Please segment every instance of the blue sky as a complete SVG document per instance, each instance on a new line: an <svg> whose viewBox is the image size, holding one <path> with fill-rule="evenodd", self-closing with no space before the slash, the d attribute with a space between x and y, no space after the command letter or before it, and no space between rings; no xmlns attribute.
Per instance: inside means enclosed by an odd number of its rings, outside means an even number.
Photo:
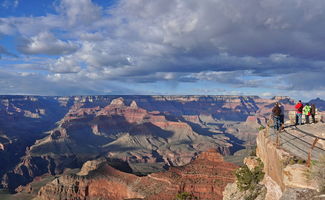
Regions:
<svg viewBox="0 0 325 200"><path fill-rule="evenodd" d="M215 94L236 95L256 95L268 97L275 95L287 95L297 99L311 99L317 97L325 98L325 53L324 35L325 27L325 4L324 0L248 0L244 1L234 0L116 0L112 1L92 0L0 0L0 94L69 95L104 94L194 94L211 95Z"/></svg>

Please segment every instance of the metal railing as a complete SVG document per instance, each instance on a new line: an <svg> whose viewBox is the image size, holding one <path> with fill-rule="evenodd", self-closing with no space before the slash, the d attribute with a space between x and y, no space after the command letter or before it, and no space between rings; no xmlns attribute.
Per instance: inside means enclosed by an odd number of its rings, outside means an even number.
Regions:
<svg viewBox="0 0 325 200"><path fill-rule="evenodd" d="M284 126L283 124L280 130L275 130L274 127L274 123L273 119L269 119L267 122L266 129L266 133L267 133L266 137L270 137L272 141L272 137L274 134L275 138L275 143L277 147L283 147L284 143L280 143L281 138L281 134L285 133L298 140L299 140L309 146L310 146L309 150L303 149L302 149L289 140L284 141L291 144L291 146L296 148L306 153L307 155L307 159L306 163L307 167L311 167L311 161L313 150L316 148L320 151L324 152L325 155L325 149L315 145L321 140L325 141L324 137L317 136L299 129L299 126L293 125ZM299 131L299 133L304 135L303 137L307 136L312 138L313 142L312 143L308 142L304 139L302 137L298 137L286 131L287 130L285 129L290 127L295 127L295 130ZM271 133L271 130L273 130L273 133Z"/></svg>

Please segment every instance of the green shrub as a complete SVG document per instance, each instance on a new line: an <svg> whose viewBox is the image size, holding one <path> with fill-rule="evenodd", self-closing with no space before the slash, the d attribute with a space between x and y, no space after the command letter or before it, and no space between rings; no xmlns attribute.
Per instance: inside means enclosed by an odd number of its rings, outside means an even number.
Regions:
<svg viewBox="0 0 325 200"><path fill-rule="evenodd" d="M262 125L258 128L258 131L260 131L266 128Z"/></svg>
<svg viewBox="0 0 325 200"><path fill-rule="evenodd" d="M197 198L193 195L187 192L181 192L183 193L178 193L176 196L176 200L196 200Z"/></svg>
<svg viewBox="0 0 325 200"><path fill-rule="evenodd" d="M264 174L265 174L263 171L264 165L260 159L258 159L259 163L259 165L255 167L255 168L251 170L245 165L239 168L235 173L237 180L237 186L240 191L245 191L249 189L252 190L254 190L255 186L264 178Z"/></svg>
<svg viewBox="0 0 325 200"><path fill-rule="evenodd" d="M298 157L294 156L294 157L289 158L289 160L285 163L290 165L297 164L305 164L306 162L307 161Z"/></svg>

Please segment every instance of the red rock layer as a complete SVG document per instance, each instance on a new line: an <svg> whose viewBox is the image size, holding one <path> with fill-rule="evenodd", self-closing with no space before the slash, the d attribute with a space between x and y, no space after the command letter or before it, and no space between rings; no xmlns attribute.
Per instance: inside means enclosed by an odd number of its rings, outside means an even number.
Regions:
<svg viewBox="0 0 325 200"><path fill-rule="evenodd" d="M235 180L233 172L236 167L234 164L224 162L222 156L214 150L202 153L193 161L188 165L180 167L173 167L166 172L155 173L144 177L138 177L134 175L121 172L105 164L85 176L63 176L44 186L39 192L38 197L43 200L54 199L104 199L117 200L129 198L137 198L151 200L170 200L174 199L178 193L187 192L193 195L199 199L214 200L218 200L222 199L222 193L226 185Z"/></svg>

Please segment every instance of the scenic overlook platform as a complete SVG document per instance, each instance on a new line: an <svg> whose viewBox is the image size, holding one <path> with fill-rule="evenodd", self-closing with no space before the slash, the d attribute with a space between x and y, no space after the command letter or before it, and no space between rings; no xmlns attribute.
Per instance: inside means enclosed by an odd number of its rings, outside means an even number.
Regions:
<svg viewBox="0 0 325 200"><path fill-rule="evenodd" d="M315 124L292 125L287 126L282 130L280 132L276 131L270 127L268 127L268 137L277 144L278 147L283 149L298 158L306 161L309 167L311 160L319 160L323 156L325 156L325 123L320 122Z"/></svg>

